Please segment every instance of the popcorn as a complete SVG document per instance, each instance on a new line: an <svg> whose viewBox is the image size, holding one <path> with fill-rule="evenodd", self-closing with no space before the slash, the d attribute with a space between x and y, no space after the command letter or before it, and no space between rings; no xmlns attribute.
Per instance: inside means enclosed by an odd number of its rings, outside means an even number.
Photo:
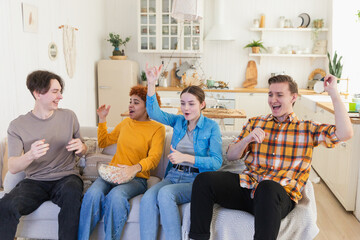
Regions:
<svg viewBox="0 0 360 240"><path fill-rule="evenodd" d="M114 166L113 166L106 164L100 164L98 167L98 171L101 178L105 181L112 184L116 184L114 185L125 183L126 182L121 182L121 183L115 181L121 173L121 168ZM131 180L130 178L126 183L127 182Z"/></svg>

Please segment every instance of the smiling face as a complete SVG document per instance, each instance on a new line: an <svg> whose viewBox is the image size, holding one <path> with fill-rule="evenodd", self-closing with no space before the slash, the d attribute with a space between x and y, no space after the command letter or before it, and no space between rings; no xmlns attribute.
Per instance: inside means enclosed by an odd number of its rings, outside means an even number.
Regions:
<svg viewBox="0 0 360 240"><path fill-rule="evenodd" d="M148 116L146 110L146 106L145 101L144 101L137 95L132 95L130 96L129 109L129 115L131 119L139 121L144 121L148 120Z"/></svg>
<svg viewBox="0 0 360 240"><path fill-rule="evenodd" d="M271 109L272 113L272 115L278 119L280 121L284 121L289 114L293 112L293 104L296 100L297 98L297 94L295 93L291 93L289 89L289 84L286 82L283 82L279 83L272 83L269 87L268 99L268 103Z"/></svg>
<svg viewBox="0 0 360 240"><path fill-rule="evenodd" d="M201 110L202 109L205 107L205 103L204 100L201 104L200 101L194 95L187 92L186 92L181 95L181 110L186 120L191 121L197 121L200 116Z"/></svg>
<svg viewBox="0 0 360 240"><path fill-rule="evenodd" d="M52 111L57 109L58 107L59 102L63 97L61 91L62 89L60 83L55 79L51 79L50 82L50 86L49 90L45 93L40 93L36 91L33 93L37 103L41 108L42 109L46 111Z"/></svg>

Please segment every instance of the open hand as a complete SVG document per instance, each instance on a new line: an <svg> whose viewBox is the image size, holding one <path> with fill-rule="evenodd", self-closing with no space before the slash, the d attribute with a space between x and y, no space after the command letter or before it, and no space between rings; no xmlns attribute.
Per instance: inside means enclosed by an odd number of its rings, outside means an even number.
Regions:
<svg viewBox="0 0 360 240"><path fill-rule="evenodd" d="M154 67L149 68L147 63L145 71L148 83L148 85L154 85L155 87L156 80L159 78L161 70L163 65L161 64L158 68L154 66Z"/></svg>
<svg viewBox="0 0 360 240"><path fill-rule="evenodd" d="M99 117L100 122L105 122L111 106L109 105L108 104L107 108L105 104L101 106L96 110L97 114Z"/></svg>
<svg viewBox="0 0 360 240"><path fill-rule="evenodd" d="M75 138L77 139L73 139L69 141L67 146L66 147L67 150L70 151L75 151L75 154L79 154L85 150L85 146L79 138Z"/></svg>
<svg viewBox="0 0 360 240"><path fill-rule="evenodd" d="M45 143L45 139L43 139L41 140L35 141L35 142L31 144L31 148L28 153L30 154L31 159L35 160L45 155L49 149L49 144L47 143Z"/></svg>

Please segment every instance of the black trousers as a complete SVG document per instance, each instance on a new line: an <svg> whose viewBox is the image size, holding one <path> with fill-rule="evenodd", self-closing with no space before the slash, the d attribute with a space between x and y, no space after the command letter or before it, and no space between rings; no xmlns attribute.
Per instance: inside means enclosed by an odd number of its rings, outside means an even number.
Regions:
<svg viewBox="0 0 360 240"><path fill-rule="evenodd" d="M21 216L30 214L38 208L45 201L50 200L61 208L58 216L59 228L59 240L76 240L77 236L81 203L83 187L83 182L77 175L71 175L55 181L38 181L27 179L25 179L18 183L15 188L3 197L0 201L0 235L2 240L13 240L15 236L18 223Z"/></svg>
<svg viewBox="0 0 360 240"><path fill-rule="evenodd" d="M228 172L206 172L198 175L194 181L192 190L191 207L191 224L189 237L193 239L197 239L201 240L210 238L210 227L213 210L213 205L216 203L225 208L245 211L254 215L255 221L255 232L254 239L261 240L269 239L276 240L279 231L281 220L295 207L295 202L291 200L283 187L279 184L273 181L268 180L260 182L257 188L253 199L250 198L251 189L243 188L240 185L239 175Z"/></svg>

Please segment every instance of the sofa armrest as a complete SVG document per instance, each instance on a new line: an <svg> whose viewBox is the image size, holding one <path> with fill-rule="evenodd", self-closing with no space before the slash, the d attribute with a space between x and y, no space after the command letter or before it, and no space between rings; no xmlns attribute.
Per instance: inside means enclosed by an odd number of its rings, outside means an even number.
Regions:
<svg viewBox="0 0 360 240"><path fill-rule="evenodd" d="M4 182L4 192L7 193L11 191L19 182L25 178L25 172L21 172L14 174L13 174L8 171L5 177Z"/></svg>

